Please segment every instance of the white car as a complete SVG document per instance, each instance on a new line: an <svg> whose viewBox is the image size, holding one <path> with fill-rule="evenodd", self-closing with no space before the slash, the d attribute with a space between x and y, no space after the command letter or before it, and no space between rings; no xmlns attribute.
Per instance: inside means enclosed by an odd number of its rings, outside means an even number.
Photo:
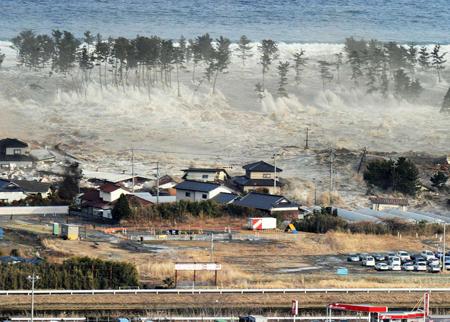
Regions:
<svg viewBox="0 0 450 322"><path fill-rule="evenodd" d="M437 273L441 271L441 268L439 264L438 265L432 264L430 265L428 265L428 272L433 273Z"/></svg>
<svg viewBox="0 0 450 322"><path fill-rule="evenodd" d="M410 262L408 262L402 265L402 269L405 271L414 271L415 267L414 268L414 263Z"/></svg>
<svg viewBox="0 0 450 322"><path fill-rule="evenodd" d="M435 258L435 256L433 252L429 250L425 250L423 251L422 251L420 255L426 259L427 260L432 259L430 258Z"/></svg>
<svg viewBox="0 0 450 322"><path fill-rule="evenodd" d="M415 271L427 271L427 266L426 262L422 261L420 261L416 263L414 267Z"/></svg>
<svg viewBox="0 0 450 322"><path fill-rule="evenodd" d="M389 261L389 265L397 265L401 266L401 258L397 256L392 256L394 257L390 257Z"/></svg>
<svg viewBox="0 0 450 322"><path fill-rule="evenodd" d="M382 262L378 263L375 265L375 269L378 271L385 271L389 270L389 266L385 263L380 263Z"/></svg>
<svg viewBox="0 0 450 322"><path fill-rule="evenodd" d="M427 263L429 264L427 265L440 265L440 261L439 259L434 257L435 258L432 258L428 259Z"/></svg>
<svg viewBox="0 0 450 322"><path fill-rule="evenodd" d="M396 263L392 264L389 267L390 270L393 271L401 271L401 265L399 264L394 264Z"/></svg>
<svg viewBox="0 0 450 322"><path fill-rule="evenodd" d="M411 260L410 254L408 252L404 251L398 251L396 255L396 256L400 258L402 262L406 262L410 260Z"/></svg>
<svg viewBox="0 0 450 322"><path fill-rule="evenodd" d="M366 256L363 260L362 265L365 266L370 267L374 267L375 265L375 259L371 256Z"/></svg>

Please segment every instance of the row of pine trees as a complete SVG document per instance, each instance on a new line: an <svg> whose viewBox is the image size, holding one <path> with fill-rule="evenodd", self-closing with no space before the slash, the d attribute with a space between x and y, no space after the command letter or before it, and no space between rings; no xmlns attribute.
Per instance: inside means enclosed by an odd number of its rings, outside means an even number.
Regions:
<svg viewBox="0 0 450 322"><path fill-rule="evenodd" d="M291 73L297 87L305 80L304 70L309 63L302 48L280 61L278 43L270 39L265 39L256 44L243 34L236 45L232 50L230 39L221 36L214 40L208 33L191 39L181 38L175 41L154 36L140 36L130 39L124 37L108 38L86 31L80 40L68 31L54 30L50 35L42 34L38 35L30 30L25 30L12 40L13 45L17 52L18 64L34 70L49 68L51 73L60 73L73 76L75 72L80 74L80 93L90 81L96 81L102 88L110 86L120 87L124 90L130 86L146 90L150 96L152 87L158 85L164 88L171 88L175 82L171 79L175 74L177 93L181 97L180 80L180 72L189 69L193 82L197 88L204 83L209 84L214 94L218 78L227 71L233 54L245 66L249 58L256 54L261 73L261 81L255 84L255 90L260 99L265 95L267 75L275 62L278 77L277 92L279 96L288 96L288 88ZM425 46L419 47L413 44L406 46L393 42L384 43L376 40L367 41L362 39L347 38L343 52L337 53L332 60L317 60L317 74L320 78L324 89L332 82L340 83L344 77L352 81L357 86L364 86L369 94L377 92L385 96L391 93L400 98L415 100L423 90L417 71L431 71L435 73L438 81L441 82L447 54L437 44L430 52Z"/></svg>

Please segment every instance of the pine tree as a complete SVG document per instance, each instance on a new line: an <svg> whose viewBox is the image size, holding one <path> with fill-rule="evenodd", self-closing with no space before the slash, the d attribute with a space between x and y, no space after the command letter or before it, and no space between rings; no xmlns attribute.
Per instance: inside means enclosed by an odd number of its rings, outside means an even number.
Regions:
<svg viewBox="0 0 450 322"><path fill-rule="evenodd" d="M293 67L295 71L295 81L297 85L300 85L301 81L301 75L306 64L307 59L304 56L305 52L303 49L299 49L301 50L295 53L294 53L293 57L294 61L294 65Z"/></svg>
<svg viewBox="0 0 450 322"><path fill-rule="evenodd" d="M414 43L413 43L408 46L407 55L407 60L408 66L410 73L410 75L414 78L415 73L415 69L417 62L417 55L418 51Z"/></svg>
<svg viewBox="0 0 450 322"><path fill-rule="evenodd" d="M438 81L441 82L441 71L445 68L444 65L447 61L443 58L445 57L447 53L446 52L441 54L440 51L440 46L439 44L434 47L432 52L431 55L432 61L432 65L436 70L438 77Z"/></svg>
<svg viewBox="0 0 450 322"><path fill-rule="evenodd" d="M450 113L450 88L449 88L444 98L441 108L440 112L443 112Z"/></svg>
<svg viewBox="0 0 450 322"><path fill-rule="evenodd" d="M264 41L263 39L258 49L260 52L261 56L260 57L260 63L262 66L262 83L261 83L263 91L265 90L265 75L269 70L271 64L272 64L273 60L277 58L278 56L278 48L277 43L270 39L265 39Z"/></svg>
<svg viewBox="0 0 450 322"><path fill-rule="evenodd" d="M2 63L3 63L5 58L5 54L1 52L1 49L0 52L0 69L2 65Z"/></svg>
<svg viewBox="0 0 450 322"><path fill-rule="evenodd" d="M245 62L247 58L249 58L253 56L254 55L250 52L253 47L250 45L251 41L252 40L248 39L245 35L242 35L239 40L238 47L236 50L238 52L237 57L239 57L240 58L242 62L242 66L245 66Z"/></svg>
<svg viewBox="0 0 450 322"><path fill-rule="evenodd" d="M183 67L183 65L185 61L185 50L183 50L183 48L178 46L174 48L174 52L173 55L174 59L173 60L176 67L177 88L177 96L181 98L180 85L179 72Z"/></svg>
<svg viewBox="0 0 450 322"><path fill-rule="evenodd" d="M380 91L382 94L382 95L386 97L389 91L389 82L388 73L387 64L383 64L383 68L381 73L380 84Z"/></svg>
<svg viewBox="0 0 450 322"><path fill-rule="evenodd" d="M340 69L343 64L343 53L341 52L336 54L335 53L336 60L335 64L336 68L337 81L340 82Z"/></svg>
<svg viewBox="0 0 450 322"><path fill-rule="evenodd" d="M376 87L377 79L377 72L376 68L372 65L369 65L367 68L366 76L368 80L366 84L367 88L367 93L372 93L378 90L377 85Z"/></svg>
<svg viewBox="0 0 450 322"><path fill-rule="evenodd" d="M287 97L288 95L286 87L288 83L288 79L287 76L289 68L289 62L281 62L280 60L278 67L277 66L279 77L279 81L278 94L283 97Z"/></svg>
<svg viewBox="0 0 450 322"><path fill-rule="evenodd" d="M124 194L122 194L117 201L112 211L112 216L115 221L119 222L123 219L128 218L131 216L131 210L129 205L128 200Z"/></svg>
<svg viewBox="0 0 450 322"><path fill-rule="evenodd" d="M399 69L395 72L394 77L394 90L397 96L400 97L405 97L408 92L408 89L410 85L410 79L403 69Z"/></svg>
<svg viewBox="0 0 450 322"><path fill-rule="evenodd" d="M321 60L319 62L318 60L320 70L320 74L322 81L323 89L325 89L325 83L330 81L333 79L333 75L330 70L331 63Z"/></svg>
<svg viewBox="0 0 450 322"><path fill-rule="evenodd" d="M422 70L426 70L429 68L430 64L429 59L430 59L430 55L427 50L427 48L423 46L424 47L421 47L419 51L419 55L418 62L422 69Z"/></svg>
<svg viewBox="0 0 450 322"><path fill-rule="evenodd" d="M214 78L213 81L213 93L215 93L216 84L219 73L223 73L227 69L230 62L231 53L230 48L231 41L227 38L220 36L216 41L216 48L214 48L213 61Z"/></svg>
<svg viewBox="0 0 450 322"><path fill-rule="evenodd" d="M352 72L351 78L357 85L358 81L358 80L363 74L361 70L361 60L359 55L358 52L354 51L352 51L348 57Z"/></svg>

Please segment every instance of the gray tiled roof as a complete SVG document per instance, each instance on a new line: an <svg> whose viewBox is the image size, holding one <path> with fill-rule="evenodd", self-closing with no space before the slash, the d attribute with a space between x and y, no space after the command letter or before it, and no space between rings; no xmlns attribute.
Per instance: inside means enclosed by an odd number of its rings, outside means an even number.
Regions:
<svg viewBox="0 0 450 322"><path fill-rule="evenodd" d="M211 199L218 203L223 204L227 204L231 202L239 196L233 193L220 193L213 198Z"/></svg>
<svg viewBox="0 0 450 322"><path fill-rule="evenodd" d="M18 180L10 180L17 185L21 188L22 188L24 192L29 193L47 193L51 186L51 184L49 183L45 183L36 181Z"/></svg>
<svg viewBox="0 0 450 322"><path fill-rule="evenodd" d="M4 149L7 148L24 148L28 147L28 144L24 142L14 138L7 138L0 140L0 148Z"/></svg>
<svg viewBox="0 0 450 322"><path fill-rule="evenodd" d="M219 184L205 182L202 182L190 180L185 180L175 186L175 189L180 190L198 191L201 192L209 192L221 186Z"/></svg>
<svg viewBox="0 0 450 322"><path fill-rule="evenodd" d="M240 206L264 210L268 210L269 211L274 208L280 209L281 208L289 208L298 207L299 205L294 202L290 201L284 197L279 195L273 195L254 192L251 192L246 195L238 200L235 201L234 204Z"/></svg>
<svg viewBox="0 0 450 322"><path fill-rule="evenodd" d="M233 181L240 186L248 186L267 187L273 187L274 185L274 180L272 179L251 179L245 176L235 176L237 177L233 177ZM283 186L283 185L278 179L276 185L279 187Z"/></svg>
<svg viewBox="0 0 450 322"><path fill-rule="evenodd" d="M256 172L274 172L275 167L272 165L266 162L261 160L261 161L256 162L243 166L244 169L251 172L251 171ZM276 170L278 172L282 172L283 170L277 167Z"/></svg>

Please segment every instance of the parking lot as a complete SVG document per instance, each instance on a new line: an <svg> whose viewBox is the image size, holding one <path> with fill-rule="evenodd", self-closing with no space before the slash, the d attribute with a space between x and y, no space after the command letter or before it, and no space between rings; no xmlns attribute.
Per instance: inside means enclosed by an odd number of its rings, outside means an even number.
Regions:
<svg viewBox="0 0 450 322"><path fill-rule="evenodd" d="M450 268L450 252L446 252L445 257L443 252L440 251L436 252L430 250L426 250L416 253L412 253L405 251L401 251L386 253L361 253L349 254L346 261L354 267L360 266L361 268L372 269L381 272L411 272L434 273L439 273Z"/></svg>

